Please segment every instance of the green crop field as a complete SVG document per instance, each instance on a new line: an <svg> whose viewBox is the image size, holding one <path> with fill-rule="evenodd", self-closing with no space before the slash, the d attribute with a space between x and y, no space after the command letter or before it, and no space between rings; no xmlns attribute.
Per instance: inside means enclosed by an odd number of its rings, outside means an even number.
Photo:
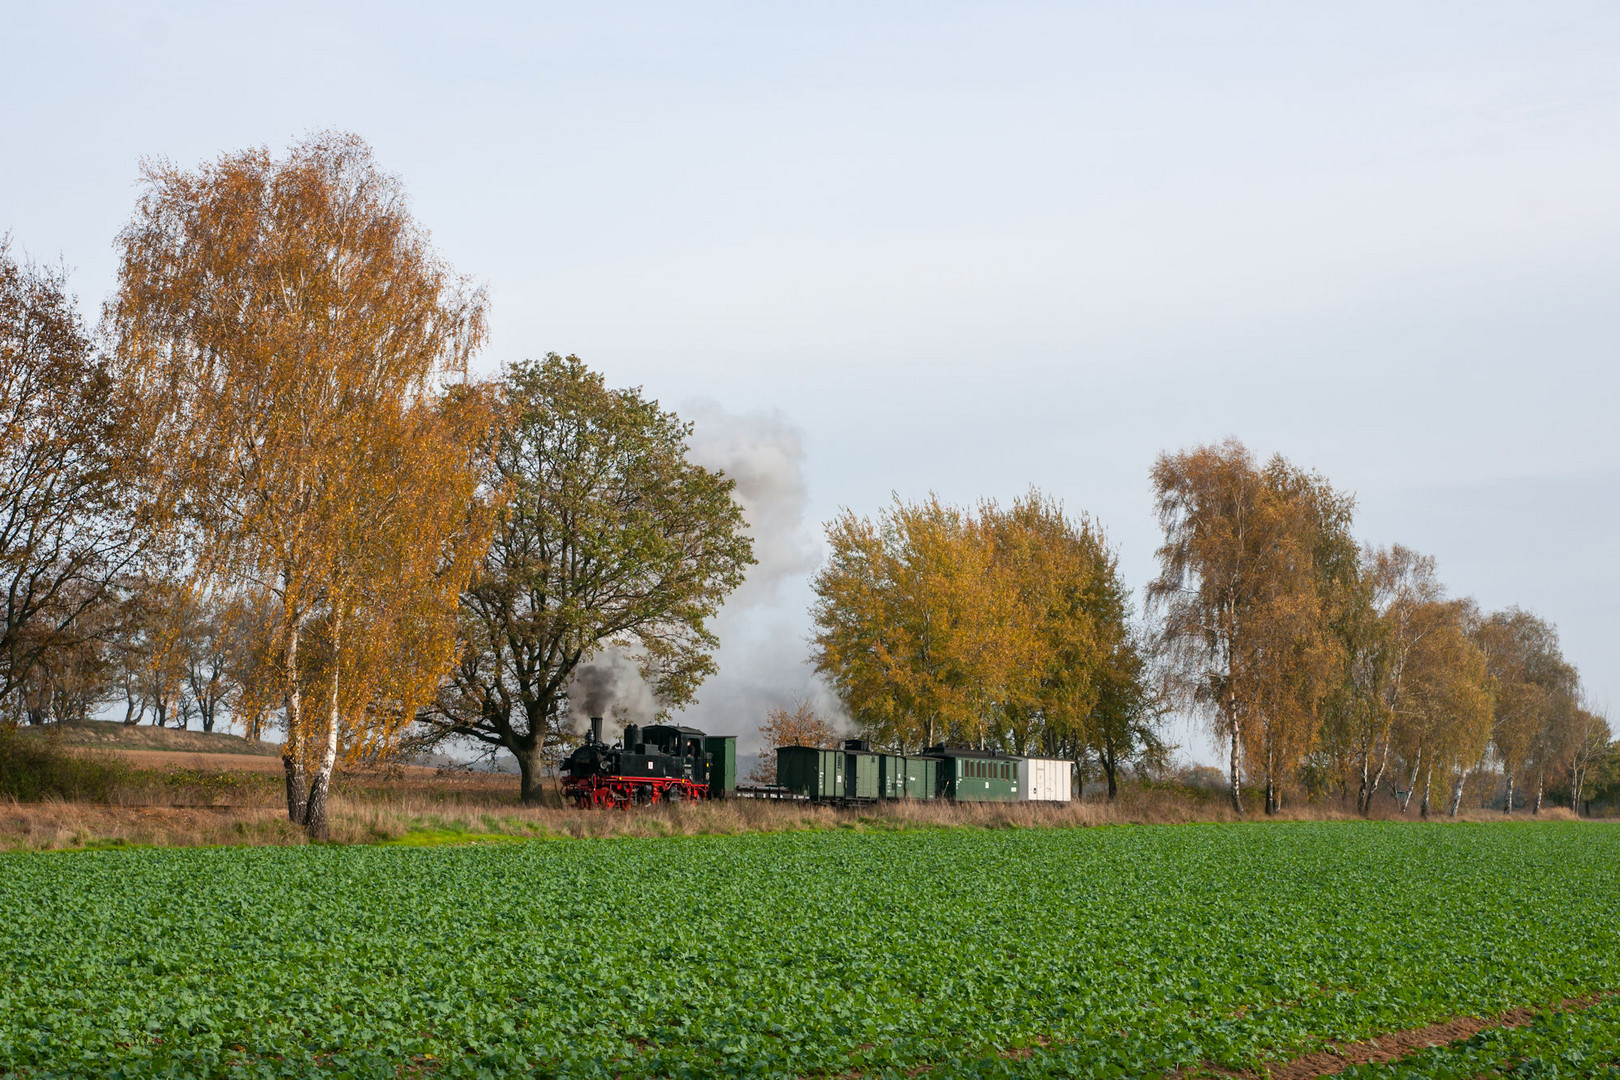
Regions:
<svg viewBox="0 0 1620 1080"><path fill-rule="evenodd" d="M1323 823L1042 830L855 832L511 843L470 846L138 850L1 856L0 1073L27 1076L832 1076L1002 1076L1147 1076L1178 1067L1251 1067L1335 1041L1620 988L1620 828L1578 824L1447 825ZM1404 1065L1359 1068L1349 1075L1614 1076L1620 1011L1611 997L1587 1011L1550 1012L1528 1027L1487 1033Z"/></svg>

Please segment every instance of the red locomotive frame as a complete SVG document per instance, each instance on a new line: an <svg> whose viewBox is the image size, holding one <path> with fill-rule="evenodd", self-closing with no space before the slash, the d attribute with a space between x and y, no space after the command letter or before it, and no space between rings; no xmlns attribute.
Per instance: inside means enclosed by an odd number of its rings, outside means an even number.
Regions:
<svg viewBox="0 0 1620 1080"><path fill-rule="evenodd" d="M649 805L665 802L707 800L708 787L683 778L619 776L598 776L583 780L570 779L563 782L563 791L579 808L607 808L626 809L638 805Z"/></svg>

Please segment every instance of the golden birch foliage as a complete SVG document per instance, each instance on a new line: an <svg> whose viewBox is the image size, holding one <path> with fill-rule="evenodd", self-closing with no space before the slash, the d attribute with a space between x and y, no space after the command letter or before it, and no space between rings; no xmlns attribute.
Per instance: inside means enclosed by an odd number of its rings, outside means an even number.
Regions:
<svg viewBox="0 0 1620 1080"><path fill-rule="evenodd" d="M1326 635L1329 612L1321 582L1339 544L1334 535L1348 526L1349 502L1314 475L1300 473L1278 457L1262 472L1241 442L1229 441L1159 458L1153 471L1157 510L1166 538L1158 553L1161 570L1148 589L1149 605L1164 618L1158 645L1166 664L1166 688L1173 701L1204 712L1230 751L1229 773L1233 806L1242 813L1241 787L1245 770L1266 784L1268 809L1274 809L1282 787L1314 744L1319 706L1334 653Z"/></svg>
<svg viewBox="0 0 1620 1080"><path fill-rule="evenodd" d="M1091 719L1105 682L1100 676L1110 654L1126 630L1123 607L1111 608L1107 595L1114 567L1102 541L1089 522L1069 520L1058 503L1032 491L1004 512L991 504L981 508L996 543L997 557L1015 587L1024 614L1014 662L1015 682L1009 686L1005 705L1011 745L1020 750L1035 748L1074 757L1087 744Z"/></svg>
<svg viewBox="0 0 1620 1080"><path fill-rule="evenodd" d="M1457 781L1484 753L1490 737L1493 704L1485 655L1469 637L1467 621L1469 606L1466 602L1425 600L1406 615L1407 632L1414 643L1404 661L1403 691L1393 711L1392 738L1408 771L1407 790L1419 794L1426 811L1432 792L1432 777L1437 773L1446 781Z"/></svg>
<svg viewBox="0 0 1620 1080"><path fill-rule="evenodd" d="M303 816L302 767L311 757L331 772L333 702L306 718L299 649L306 626L320 620L341 653L346 620L391 605L366 594L361 575L381 565L367 547L392 543L371 535L376 525L415 530L428 549L449 545L452 537L432 534L442 519L407 524L384 513L375 487L389 470L369 449L390 439L385 430L431 404L448 378L465 377L467 358L483 339L485 299L434 255L425 232L413 221L400 182L378 169L365 142L349 134L318 134L299 143L281 160L260 149L231 154L189 173L162 160L144 164L142 198L122 234L119 290L107 313L117 336L122 379L159 446L173 507L191 525L197 574L218 587L269 593L280 606L278 647L283 655L289 814ZM323 737L306 752L301 742L318 729ZM450 459L465 469L465 454ZM404 468L401 477L426 475Z"/></svg>
<svg viewBox="0 0 1620 1080"><path fill-rule="evenodd" d="M911 505L898 500L874 522L846 512L828 526L830 559L817 576L815 659L861 728L883 743L914 748L947 739L975 744L989 736L1017 658L1016 592L1008 574L995 563L991 539L980 522L932 497L926 502Z"/></svg>

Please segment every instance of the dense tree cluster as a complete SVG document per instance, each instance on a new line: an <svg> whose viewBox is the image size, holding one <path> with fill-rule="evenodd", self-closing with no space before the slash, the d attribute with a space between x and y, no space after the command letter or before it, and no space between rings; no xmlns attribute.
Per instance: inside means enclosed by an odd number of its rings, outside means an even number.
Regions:
<svg viewBox="0 0 1620 1080"><path fill-rule="evenodd" d="M1472 777L1481 802L1539 807L1552 790L1574 807L1612 776L1619 756L1605 720L1583 702L1575 669L1561 656L1554 628L1526 611L1481 612L1471 600L1448 598L1431 559L1403 547L1363 548L1351 533L1353 499L1279 456L1261 466L1240 443L1230 442L1161 456L1151 474L1164 536L1157 577L1147 587L1148 628L1133 629L1127 591L1097 527L1034 493L1005 510L989 502L970 512L939 502L897 503L872 519L846 512L827 525L830 558L815 579L815 661L859 730L885 745L912 750L941 741L1064 757L1100 768L1112 797L1121 765L1153 768L1167 753L1158 722L1170 711L1202 715L1228 752L1227 781L1233 807L1243 814L1250 785L1268 814L1295 798L1334 798L1367 814L1381 791L1404 812L1415 802L1424 817L1439 803L1456 816Z"/></svg>
<svg viewBox="0 0 1620 1080"><path fill-rule="evenodd" d="M1260 467L1242 444L1232 441L1160 457L1152 475L1165 541L1159 552L1161 571L1148 589L1149 608L1161 617L1155 648L1172 701L1205 715L1228 749L1232 804L1242 813L1244 783L1262 785L1267 813L1279 810L1287 791L1310 797L1332 795L1366 813L1378 792L1386 787L1404 812L1415 797L1424 816L1441 793L1455 816L1468 778L1502 779L1509 811L1530 787L1535 809L1554 785L1577 807L1610 738L1607 724L1582 703L1576 671L1561 655L1553 627L1518 608L1486 615L1472 601L1447 598L1431 559L1398 545L1385 549L1359 548L1350 532L1352 501L1315 474L1303 472L1279 457Z"/></svg>
<svg viewBox="0 0 1620 1080"><path fill-rule="evenodd" d="M1143 645L1130 624L1129 595L1100 531L1088 520L1071 518L1057 504L1034 491L1007 508L988 502L970 512L931 499L914 505L899 501L872 520L846 512L828 526L829 557L816 579L814 660L860 729L881 743L907 751L946 742L1097 761L1113 788L1121 763L1161 756L1164 748L1155 728L1158 702L1145 677Z"/></svg>
<svg viewBox="0 0 1620 1080"><path fill-rule="evenodd" d="M62 273L17 261L0 242L0 521L0 705L6 722L86 719L110 708L127 723L212 727L228 714L250 738L280 730L289 817L323 838L333 774L339 762L392 753L408 730L470 736L507 746L524 766L524 798L536 797L536 754L566 719L570 673L611 644L632 646L666 708L684 703L714 666L708 620L753 560L730 480L685 461L687 426L632 391L610 391L575 358L517 365L494 383L471 379L467 364L485 336L485 295L438 258L399 186L357 137L331 132L299 141L284 158L251 149L188 171L160 161L144 165L140 200L120 239L119 288L104 310L105 354L81 325Z"/></svg>

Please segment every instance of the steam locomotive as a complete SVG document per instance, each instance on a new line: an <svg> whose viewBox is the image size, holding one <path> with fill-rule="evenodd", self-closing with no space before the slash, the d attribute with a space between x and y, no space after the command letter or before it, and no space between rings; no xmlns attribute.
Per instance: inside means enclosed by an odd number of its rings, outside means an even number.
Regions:
<svg viewBox="0 0 1620 1080"><path fill-rule="evenodd" d="M695 728L670 725L627 725L619 742L609 746L602 740L602 717L592 717L588 739L566 759L563 768L563 793L580 808L605 807L623 808L664 802L730 798L736 792L736 736L710 736Z"/></svg>

